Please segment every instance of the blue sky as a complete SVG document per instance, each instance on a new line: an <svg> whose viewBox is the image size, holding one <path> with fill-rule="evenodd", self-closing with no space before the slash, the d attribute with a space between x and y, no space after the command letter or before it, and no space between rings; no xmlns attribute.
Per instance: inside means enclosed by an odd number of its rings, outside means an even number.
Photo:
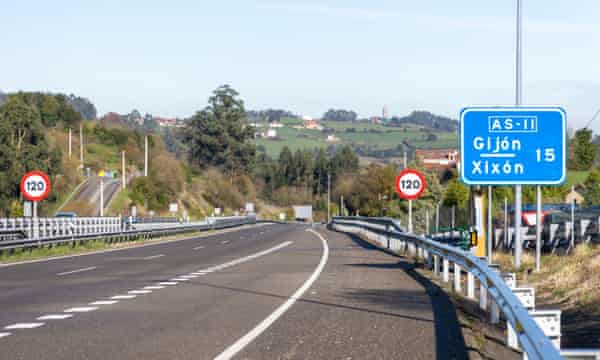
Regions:
<svg viewBox="0 0 600 360"><path fill-rule="evenodd" d="M39 90L73 93L90 98L102 113L109 111L128 112L133 108L163 116L188 116L205 105L210 92L220 84L229 83L242 94L248 109L269 107L290 109L300 114L319 116L330 107L353 109L363 116L378 114L385 103L393 114L403 115L417 108L456 117L461 108L468 105L504 105L514 103L514 17L516 0L490 1L461 0L383 1L314 1L310 0L228 1L77 1L55 0L11 2L3 4L0 13L0 38L3 50L0 56L0 89L4 91ZM573 127L583 126L600 106L600 3L596 0L561 1L524 0L524 104L560 105L566 108ZM592 128L600 130L600 117Z"/></svg>

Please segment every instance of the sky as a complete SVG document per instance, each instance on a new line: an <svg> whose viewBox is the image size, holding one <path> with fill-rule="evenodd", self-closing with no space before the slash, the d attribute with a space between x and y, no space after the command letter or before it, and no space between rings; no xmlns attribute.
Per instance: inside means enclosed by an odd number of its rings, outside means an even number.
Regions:
<svg viewBox="0 0 600 360"><path fill-rule="evenodd" d="M407 1L403 0L338 1L312 0L218 1L194 0L47 1L5 1L0 10L0 91L35 90L70 93L89 98L97 107L100 114L110 111L127 113L133 109L161 116L186 117L205 106L212 91L222 84L228 83L240 93L248 109L277 108L288 109L298 114L319 117L329 108L351 109L365 117L380 114L385 104L392 115L403 115L419 109L457 118L461 108L471 105L512 105L515 100L515 23L516 1L436 0ZM584 127L600 107L600 1L523 0L523 103L531 105L560 105L567 110L570 127ZM600 115L590 127L600 133Z"/></svg>

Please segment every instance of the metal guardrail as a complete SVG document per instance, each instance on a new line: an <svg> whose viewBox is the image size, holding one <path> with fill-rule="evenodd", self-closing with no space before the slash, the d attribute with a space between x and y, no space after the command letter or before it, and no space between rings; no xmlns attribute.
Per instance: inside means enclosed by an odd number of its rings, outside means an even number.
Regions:
<svg viewBox="0 0 600 360"><path fill-rule="evenodd" d="M467 293L469 298L475 299L474 279L478 278L480 285L480 306L488 309L488 299L489 303L491 321L495 323L499 322L501 312L508 323L508 327L514 329L514 335L519 344L530 359L562 359L560 352L556 345L556 339L546 335L540 326L518 298L505 282L498 270L485 261L464 250L423 237L403 232L402 228L395 220L378 218L354 217L334 217L332 221L332 227L337 230L360 234L378 242L384 247L392 250L409 252L411 255L425 259L428 265L433 268L436 275L440 274L440 260L442 260L442 275L445 282L449 282L449 271L451 262L454 268L455 288L460 289L462 272L467 272ZM558 342L561 340L558 333Z"/></svg>
<svg viewBox="0 0 600 360"><path fill-rule="evenodd" d="M240 217L209 218L208 221L202 222L176 223L172 222L168 223L163 222L155 223L133 224L128 222L126 218L113 217L95 218L41 218L36 221L24 218L0 219L0 251L24 248L31 248L64 243L104 239L108 241L118 240L117 241L135 238L147 238L194 231L201 231L226 228L256 223L256 218L252 216ZM12 239L1 234L11 234Z"/></svg>

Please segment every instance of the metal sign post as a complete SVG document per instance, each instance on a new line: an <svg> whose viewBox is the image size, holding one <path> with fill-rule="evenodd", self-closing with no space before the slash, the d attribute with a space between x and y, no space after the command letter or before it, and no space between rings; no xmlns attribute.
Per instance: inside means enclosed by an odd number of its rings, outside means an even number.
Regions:
<svg viewBox="0 0 600 360"><path fill-rule="evenodd" d="M396 190L400 197L408 201L408 232L413 233L412 210L412 200L417 199L424 192L426 184L424 176L418 171L410 169L404 169L396 178Z"/></svg>

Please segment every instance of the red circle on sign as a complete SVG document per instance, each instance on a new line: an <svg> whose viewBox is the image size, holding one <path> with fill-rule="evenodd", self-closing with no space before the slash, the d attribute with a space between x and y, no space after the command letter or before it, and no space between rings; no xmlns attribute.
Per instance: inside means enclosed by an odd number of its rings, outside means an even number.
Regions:
<svg viewBox="0 0 600 360"><path fill-rule="evenodd" d="M40 201L45 199L49 194L51 186L50 181L48 175L41 171L32 171L25 174L22 178L20 184L20 189L23 196L26 200L33 201ZM35 184L29 185L29 181L35 181L36 178L40 179L44 183L42 192L36 191L36 189L31 189L38 186L39 180Z"/></svg>
<svg viewBox="0 0 600 360"><path fill-rule="evenodd" d="M425 189L426 184L424 176L419 172L415 170L411 169L404 169L396 178L396 190L400 197L406 200L412 200L416 199L421 196ZM408 180L416 177L419 181L419 186L416 186L415 191L406 191L410 189L403 187L408 186L413 186L415 185L413 181L410 182L410 185L408 182L404 184L405 186L400 182L403 180Z"/></svg>

